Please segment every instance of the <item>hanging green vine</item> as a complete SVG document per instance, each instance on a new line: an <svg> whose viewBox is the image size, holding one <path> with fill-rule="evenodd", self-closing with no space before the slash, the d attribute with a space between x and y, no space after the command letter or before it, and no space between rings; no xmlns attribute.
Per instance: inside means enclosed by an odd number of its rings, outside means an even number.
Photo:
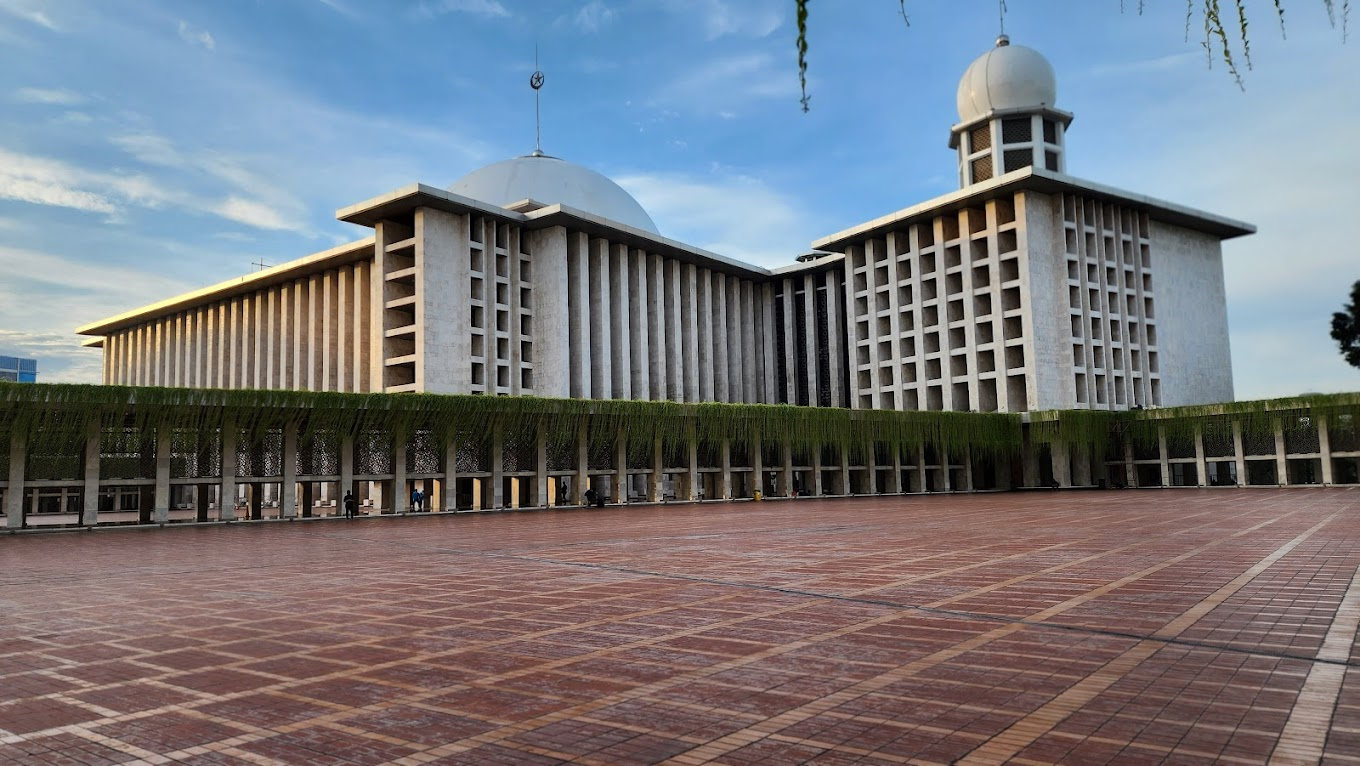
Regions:
<svg viewBox="0 0 1360 766"><path fill-rule="evenodd" d="M299 442L378 431L392 434L396 442L424 429L442 450L452 439L463 445L485 445L492 430L521 439L540 432L555 449L575 443L583 431L590 444L613 445L621 436L631 456L650 451L657 440L667 449L728 441L737 449L748 449L755 438L809 452L827 447L855 451L877 443L892 449L909 451L928 446L952 454L1017 454L1023 446L1024 427L1020 414L923 411L861 410L783 405L561 399L464 395L347 393L261 390L215 390L88 385L0 383L0 430L24 437L30 448L50 455L77 449L93 428L128 428L152 433L166 427L182 437L211 436L227 425L238 429L246 445L258 443L273 429L296 428ZM1029 440L1036 444L1060 442L1096 448L1127 438L1140 447L1155 446L1163 432L1170 439L1191 438L1210 423L1236 422L1245 434L1273 433L1276 421L1298 418L1360 421L1360 392L1117 412L1086 410L1037 412L1027 415Z"/></svg>

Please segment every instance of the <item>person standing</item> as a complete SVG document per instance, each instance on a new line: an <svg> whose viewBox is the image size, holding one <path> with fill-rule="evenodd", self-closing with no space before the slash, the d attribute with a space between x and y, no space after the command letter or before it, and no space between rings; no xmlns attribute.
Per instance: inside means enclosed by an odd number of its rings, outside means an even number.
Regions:
<svg viewBox="0 0 1360 766"><path fill-rule="evenodd" d="M411 512L421 512L423 509L423 491L419 488L415 488L411 494Z"/></svg>
<svg viewBox="0 0 1360 766"><path fill-rule="evenodd" d="M343 498L344 513L346 518L354 518L355 514L355 499L351 492L347 491Z"/></svg>

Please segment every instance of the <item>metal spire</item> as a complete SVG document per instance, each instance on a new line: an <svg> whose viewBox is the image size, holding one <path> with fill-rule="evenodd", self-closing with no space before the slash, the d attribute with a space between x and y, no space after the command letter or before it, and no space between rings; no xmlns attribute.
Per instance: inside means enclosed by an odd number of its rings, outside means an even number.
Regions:
<svg viewBox="0 0 1360 766"><path fill-rule="evenodd" d="M532 156L544 156L541 146L541 122L540 99L540 90L544 83L545 77L538 67L538 48L536 44L535 49L535 70L530 78L530 83L535 95L535 112L536 146Z"/></svg>

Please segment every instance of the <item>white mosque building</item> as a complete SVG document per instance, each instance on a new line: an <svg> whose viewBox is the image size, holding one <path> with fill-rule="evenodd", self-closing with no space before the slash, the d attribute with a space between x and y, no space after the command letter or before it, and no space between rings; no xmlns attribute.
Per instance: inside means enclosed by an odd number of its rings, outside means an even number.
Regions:
<svg viewBox="0 0 1360 766"><path fill-rule="evenodd" d="M1254 232L1250 225L1066 175L1065 136L1073 115L1059 109L1053 68L1039 53L1002 38L964 73L950 143L958 152L959 189L812 242L814 254L772 271L664 237L638 202L610 180L586 168L537 152L477 169L446 190L417 184L344 208L337 218L373 230L362 239L218 285L165 300L77 329L103 351L106 384L341 391L509 394L606 399L788 403L837 407L1005 412L1074 408L1119 409L1230 401L1233 394L1220 242Z"/></svg>

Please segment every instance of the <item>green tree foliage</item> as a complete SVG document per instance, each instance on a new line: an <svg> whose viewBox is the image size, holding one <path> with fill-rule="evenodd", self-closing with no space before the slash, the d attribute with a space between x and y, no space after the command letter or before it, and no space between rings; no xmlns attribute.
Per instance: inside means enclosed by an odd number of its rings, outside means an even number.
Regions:
<svg viewBox="0 0 1360 766"><path fill-rule="evenodd" d="M1216 58L1222 60L1229 74L1239 86L1243 86L1241 67L1252 68L1248 13L1245 0L1186 0L1185 30L1187 41L1193 29L1201 27L1203 36L1201 43L1211 67ZM805 113L809 108L809 98L806 87L809 11L811 0L794 0L797 36L798 65L802 106ZM1351 0L1321 0L1332 25L1340 27L1344 41L1348 32ZM1274 12L1283 35L1285 31L1285 0L1272 0ZM900 13L904 21L910 24L905 0L898 0ZM1145 0L1139 0L1137 7L1139 13L1143 12ZM1125 10L1125 3L1121 0L1119 4L1121 12ZM1005 1L1000 0L1002 13L1005 13Z"/></svg>
<svg viewBox="0 0 1360 766"><path fill-rule="evenodd" d="M1356 281L1352 287L1350 295L1350 302L1343 307L1343 311L1333 313L1331 325L1331 337L1338 342L1341 352L1347 363L1356 368L1360 368L1360 281Z"/></svg>

